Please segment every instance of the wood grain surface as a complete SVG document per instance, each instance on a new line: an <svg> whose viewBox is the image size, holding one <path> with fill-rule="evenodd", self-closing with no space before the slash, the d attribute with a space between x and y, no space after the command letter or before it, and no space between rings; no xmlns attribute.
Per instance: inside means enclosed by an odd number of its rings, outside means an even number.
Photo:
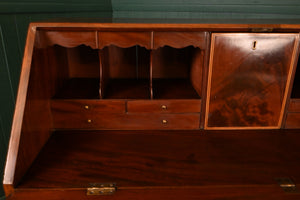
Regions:
<svg viewBox="0 0 300 200"><path fill-rule="evenodd" d="M120 187L165 186L223 186L262 185L277 184L274 179L280 177L289 177L299 184L300 176L299 164L300 147L300 137L299 130L284 130L202 131L134 131L61 131L55 132L24 179L19 185L19 188L74 188L87 187L91 183L97 182L101 183L114 182Z"/></svg>
<svg viewBox="0 0 300 200"><path fill-rule="evenodd" d="M210 70L208 88L208 97L206 119L206 128L230 128L276 127L280 128L284 109L287 98L293 63L298 42L298 36L295 34L215 34L213 37L213 46L211 50Z"/></svg>

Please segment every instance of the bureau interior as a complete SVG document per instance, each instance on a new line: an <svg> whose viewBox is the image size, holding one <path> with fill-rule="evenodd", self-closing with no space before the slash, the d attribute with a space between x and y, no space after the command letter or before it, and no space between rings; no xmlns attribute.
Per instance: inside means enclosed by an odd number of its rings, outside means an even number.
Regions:
<svg viewBox="0 0 300 200"><path fill-rule="evenodd" d="M203 62L204 62L203 56L203 52L200 48L196 48L192 46L181 48L173 48L168 46L164 46L153 51L153 72L152 76L153 80L153 99L198 99L201 97L202 79Z"/></svg>
<svg viewBox="0 0 300 200"><path fill-rule="evenodd" d="M114 45L107 46L102 49L93 49L88 46L82 45L70 48L55 45L49 47L35 50L35 55L34 62L43 64L45 69L53 75L51 82L54 91L53 98L56 99L199 99L201 96L203 60L203 53L201 49L190 46L183 48L174 48L167 46L152 50L148 50L138 45L126 48L122 48Z"/></svg>
<svg viewBox="0 0 300 200"><path fill-rule="evenodd" d="M111 45L99 50L101 57L100 56L101 67L100 65L101 76L100 85L102 92L101 99L150 99L150 51L144 48L137 45L131 47L125 48L118 47L118 46Z"/></svg>

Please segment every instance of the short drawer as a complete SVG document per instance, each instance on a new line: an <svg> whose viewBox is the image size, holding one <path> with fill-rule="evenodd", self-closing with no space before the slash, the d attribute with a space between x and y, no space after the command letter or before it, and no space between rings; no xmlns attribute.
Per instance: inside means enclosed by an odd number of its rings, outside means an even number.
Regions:
<svg viewBox="0 0 300 200"><path fill-rule="evenodd" d="M83 113L81 114L88 113L125 113L125 101L111 100L52 100L51 102L51 106L52 114L63 113Z"/></svg>
<svg viewBox="0 0 300 200"><path fill-rule="evenodd" d="M300 111L299 113L297 112L293 113L288 113L285 125L285 128L290 129L296 128L300 128Z"/></svg>
<svg viewBox="0 0 300 200"><path fill-rule="evenodd" d="M200 113L201 109L201 100L135 100L131 101L127 101L127 109L128 113Z"/></svg>
<svg viewBox="0 0 300 200"><path fill-rule="evenodd" d="M92 115L77 113L61 113L53 116L53 128L58 129L90 129L99 130L103 129L120 130L147 130L176 129L199 129L199 124L200 114L150 114L152 115L144 114L104 114Z"/></svg>

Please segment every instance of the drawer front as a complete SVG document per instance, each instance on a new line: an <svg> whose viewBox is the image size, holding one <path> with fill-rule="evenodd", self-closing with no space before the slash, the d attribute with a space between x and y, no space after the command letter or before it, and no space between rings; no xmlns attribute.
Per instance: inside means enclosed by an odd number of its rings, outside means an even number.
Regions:
<svg viewBox="0 0 300 200"><path fill-rule="evenodd" d="M290 112L300 112L300 99L291 99L290 102L288 110Z"/></svg>
<svg viewBox="0 0 300 200"><path fill-rule="evenodd" d="M137 100L133 101L128 101L127 104L127 109L128 113L200 113L201 109L201 100Z"/></svg>
<svg viewBox="0 0 300 200"><path fill-rule="evenodd" d="M183 48L189 46L199 47L201 49L205 49L206 47L206 40L209 35L207 32L154 32L154 49L165 46L170 46L176 48Z"/></svg>
<svg viewBox="0 0 300 200"><path fill-rule="evenodd" d="M151 49L151 33L149 32L99 32L98 34L99 48L101 49L105 47L105 46L114 45L120 47L126 48L131 47L137 45L144 47L147 49Z"/></svg>
<svg viewBox="0 0 300 200"><path fill-rule="evenodd" d="M47 46L51 46L56 44L62 46L72 48L70 47L75 47L80 45L84 45L89 46L94 49L98 48L97 47L96 38L96 31L39 31L37 37L37 47L43 48Z"/></svg>
<svg viewBox="0 0 300 200"><path fill-rule="evenodd" d="M274 33L270 34L254 33L216 33L212 35L212 40L208 80L207 103L206 107L205 128L209 129L263 129L267 128L272 129L279 129L281 125L281 121L286 101L286 97L293 68L293 64L295 61L298 38L298 34L284 34Z"/></svg>
<svg viewBox="0 0 300 200"><path fill-rule="evenodd" d="M288 113L286 121L285 128L290 129L296 128L300 128L300 112L298 113Z"/></svg>
<svg viewBox="0 0 300 200"><path fill-rule="evenodd" d="M51 102L51 106L52 114L67 113L79 113L83 114L100 113L125 113L125 101L121 101L115 100L112 101L110 100L62 100L52 100Z"/></svg>
<svg viewBox="0 0 300 200"><path fill-rule="evenodd" d="M150 115L146 114L97 114L99 115L77 113L57 113L53 115L53 124L55 129L92 129L99 130L103 129L126 130L148 130L175 129L198 129L200 116L199 114L154 114Z"/></svg>

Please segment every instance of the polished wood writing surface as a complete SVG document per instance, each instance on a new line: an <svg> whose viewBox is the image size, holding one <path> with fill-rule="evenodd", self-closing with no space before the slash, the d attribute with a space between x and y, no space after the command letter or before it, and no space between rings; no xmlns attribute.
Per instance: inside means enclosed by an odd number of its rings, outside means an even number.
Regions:
<svg viewBox="0 0 300 200"><path fill-rule="evenodd" d="M259 185L263 186L277 184L274 177L291 176L298 182L300 177L299 161L300 147L300 134L295 130L226 131L172 131L168 130L162 131L148 131L59 131L54 133L27 175L20 184L20 189L33 188L75 188L88 187L90 183L98 182L102 183L113 182L119 187L136 187L142 189L142 187L161 186L222 186L226 187L244 185Z"/></svg>
<svg viewBox="0 0 300 200"><path fill-rule="evenodd" d="M267 127L280 128L282 116L286 101L287 87L288 89L295 55L294 55L298 40L298 35L294 34L228 34L214 34L212 42L208 91L207 111L206 116L206 128L253 128L258 127L260 128Z"/></svg>

